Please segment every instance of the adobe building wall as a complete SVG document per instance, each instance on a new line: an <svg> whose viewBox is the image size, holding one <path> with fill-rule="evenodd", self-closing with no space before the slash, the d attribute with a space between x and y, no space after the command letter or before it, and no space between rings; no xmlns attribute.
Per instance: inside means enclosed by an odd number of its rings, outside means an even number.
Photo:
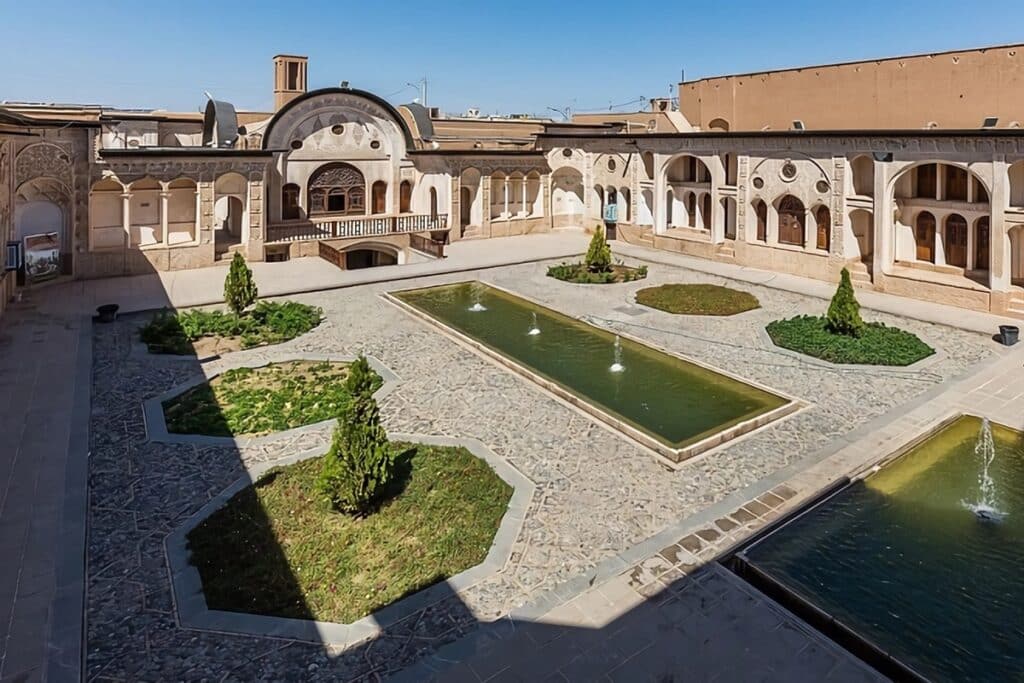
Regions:
<svg viewBox="0 0 1024 683"><path fill-rule="evenodd" d="M680 109L689 121L703 130L759 131L792 129L794 120L801 120L808 130L915 129L930 127L953 129L979 129L985 117L999 117L998 128L1024 121L1024 45L1007 46L726 76L681 83L679 87Z"/></svg>

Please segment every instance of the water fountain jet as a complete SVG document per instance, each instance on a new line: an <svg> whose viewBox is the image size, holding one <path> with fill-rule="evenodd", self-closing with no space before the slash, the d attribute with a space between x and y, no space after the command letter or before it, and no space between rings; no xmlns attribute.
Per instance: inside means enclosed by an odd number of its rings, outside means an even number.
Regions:
<svg viewBox="0 0 1024 683"><path fill-rule="evenodd" d="M531 326L528 332L528 335L533 336L539 335L541 331L538 326L537 314L534 311L532 314L532 321Z"/></svg>
<svg viewBox="0 0 1024 683"><path fill-rule="evenodd" d="M966 507L976 515L980 521L993 522L1001 521L1006 515L996 508L996 487L990 472L990 468L995 458L996 452L990 424L988 418L983 418L982 425L974 450L975 455L981 459L981 470L979 474L979 491L980 497L977 503L965 503Z"/></svg>
<svg viewBox="0 0 1024 683"><path fill-rule="evenodd" d="M620 337L616 334L614 344L614 361L609 370L614 373L620 373L626 369L622 363L621 341Z"/></svg>

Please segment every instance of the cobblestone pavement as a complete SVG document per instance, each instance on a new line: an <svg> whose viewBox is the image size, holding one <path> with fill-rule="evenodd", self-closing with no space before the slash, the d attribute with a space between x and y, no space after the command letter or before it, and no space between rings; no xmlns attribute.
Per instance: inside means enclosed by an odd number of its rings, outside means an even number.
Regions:
<svg viewBox="0 0 1024 683"><path fill-rule="evenodd" d="M721 278L655 265L647 282L583 288L544 278L544 263L485 271L482 278L575 316L583 316L809 401L811 408L670 471L638 446L546 394L531 383L467 350L377 295L393 289L471 279L465 275L440 276L393 285L374 285L292 297L324 308L327 321L312 332L281 347L293 351L376 355L403 380L381 404L387 428L397 431L478 438L537 484L536 494L505 570L389 628L383 637L347 648L182 630L175 624L163 545L164 536L242 473L242 463L270 460L328 442L328 429L243 449L146 443L141 402L202 372L197 363L129 357L132 321L96 327L94 345L88 568L87 672L89 680L283 680L306 679L343 680L391 673L648 538L664 529L783 468L805 459L858 426L959 374L989 355L990 340L981 335L883 315L867 316L913 331L942 352L935 362L917 370L847 369L797 359L768 348L758 329L774 318L822 311L822 301L752 285L739 286L758 295L764 308L730 318L678 317L636 306L630 296L638 288L665 281L722 282Z"/></svg>

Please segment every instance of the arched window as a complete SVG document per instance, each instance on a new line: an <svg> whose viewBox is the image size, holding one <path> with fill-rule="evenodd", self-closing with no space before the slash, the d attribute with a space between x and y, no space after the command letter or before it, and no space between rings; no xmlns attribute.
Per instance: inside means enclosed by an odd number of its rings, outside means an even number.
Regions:
<svg viewBox="0 0 1024 683"><path fill-rule="evenodd" d="M763 201L759 199L754 201L754 207L756 218L756 240L760 242L767 242L767 204Z"/></svg>
<svg viewBox="0 0 1024 683"><path fill-rule="evenodd" d="M668 189L666 192L666 206L665 210L666 214L666 229L669 229L673 227L673 212L674 196L672 190Z"/></svg>
<svg viewBox="0 0 1024 683"><path fill-rule="evenodd" d="M963 268L967 267L967 220L959 214L951 214L946 218L944 239L945 255L947 264Z"/></svg>
<svg viewBox="0 0 1024 683"><path fill-rule="evenodd" d="M631 198L629 188L621 188L619 195L620 210L619 213L619 220L629 223L632 222L631 207Z"/></svg>
<svg viewBox="0 0 1024 683"><path fill-rule="evenodd" d="M309 215L315 215L327 213L360 214L365 213L365 181L361 172L351 165L339 162L325 165L316 170L309 179L308 187Z"/></svg>
<svg viewBox="0 0 1024 683"><path fill-rule="evenodd" d="M704 194L702 200L702 207L701 211L702 215L702 227L706 230L711 230L712 202L711 194Z"/></svg>
<svg viewBox="0 0 1024 683"><path fill-rule="evenodd" d="M293 183L288 183L282 187L282 220L294 220L301 218L301 210L299 201L300 189L298 185Z"/></svg>
<svg viewBox="0 0 1024 683"><path fill-rule="evenodd" d="M816 244L817 249L826 251L830 251L831 218L829 209L823 205L816 210L815 215L817 227Z"/></svg>
<svg viewBox="0 0 1024 683"><path fill-rule="evenodd" d="M431 187L429 191L430 209L430 215L432 219L436 218L438 214L438 205L437 192L435 188Z"/></svg>
<svg viewBox="0 0 1024 683"><path fill-rule="evenodd" d="M967 201L968 174L966 170L952 165L945 165L944 190L945 199L955 201Z"/></svg>
<svg viewBox="0 0 1024 683"><path fill-rule="evenodd" d="M930 212L924 211L917 216L915 223L915 233L916 255L917 260L934 263L934 252L936 225L935 217Z"/></svg>
<svg viewBox="0 0 1024 683"><path fill-rule="evenodd" d="M399 213L407 213L411 212L412 187L412 183L406 180L401 182L400 189L400 202Z"/></svg>
<svg viewBox="0 0 1024 683"><path fill-rule="evenodd" d="M975 261L974 268L980 270L988 270L990 259L990 219L987 215L977 220L975 226Z"/></svg>
<svg viewBox="0 0 1024 683"><path fill-rule="evenodd" d="M695 228L696 226L697 198L695 193L689 193L687 196L688 227Z"/></svg>
<svg viewBox="0 0 1024 683"><path fill-rule="evenodd" d="M805 242L805 222L806 214L803 202L791 195L786 195L780 202L778 207L779 219L779 234L778 239L780 243L803 246Z"/></svg>
<svg viewBox="0 0 1024 683"><path fill-rule="evenodd" d="M387 183L383 181L375 181L371 188L371 212L374 214L382 214L386 212L386 205Z"/></svg>
<svg viewBox="0 0 1024 683"><path fill-rule="evenodd" d="M926 164L916 168L916 189L913 196L919 198L936 199L937 181L937 164Z"/></svg>

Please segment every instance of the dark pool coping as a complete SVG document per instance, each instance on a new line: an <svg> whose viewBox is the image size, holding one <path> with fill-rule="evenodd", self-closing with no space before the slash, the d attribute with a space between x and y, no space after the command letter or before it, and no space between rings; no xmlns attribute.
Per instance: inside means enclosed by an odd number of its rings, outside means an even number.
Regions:
<svg viewBox="0 0 1024 683"><path fill-rule="evenodd" d="M817 492L788 513L767 525L725 553L719 562L739 577L790 611L796 616L853 655L889 678L928 683L928 678L872 640L861 634L771 573L761 568L747 556L747 552L787 526L821 506L859 482L899 459L962 417L978 417L958 410L949 410L927 425L896 448L852 473L837 480Z"/></svg>
<svg viewBox="0 0 1024 683"><path fill-rule="evenodd" d="M686 461L717 449L808 408L810 404L793 396L694 359L686 357L629 333L608 330L585 320L567 314L528 297L489 282L482 284L535 306L547 309L576 321L619 336L656 351L779 398L785 401L782 405L737 422L697 440L679 447L669 445L539 373L418 308L398 298L398 294L437 287L453 286L474 282L468 280L446 284L388 291L381 294L382 298L409 314L435 328L461 345L531 381L567 405L593 418L616 433L626 436L657 456L671 468L676 469Z"/></svg>

